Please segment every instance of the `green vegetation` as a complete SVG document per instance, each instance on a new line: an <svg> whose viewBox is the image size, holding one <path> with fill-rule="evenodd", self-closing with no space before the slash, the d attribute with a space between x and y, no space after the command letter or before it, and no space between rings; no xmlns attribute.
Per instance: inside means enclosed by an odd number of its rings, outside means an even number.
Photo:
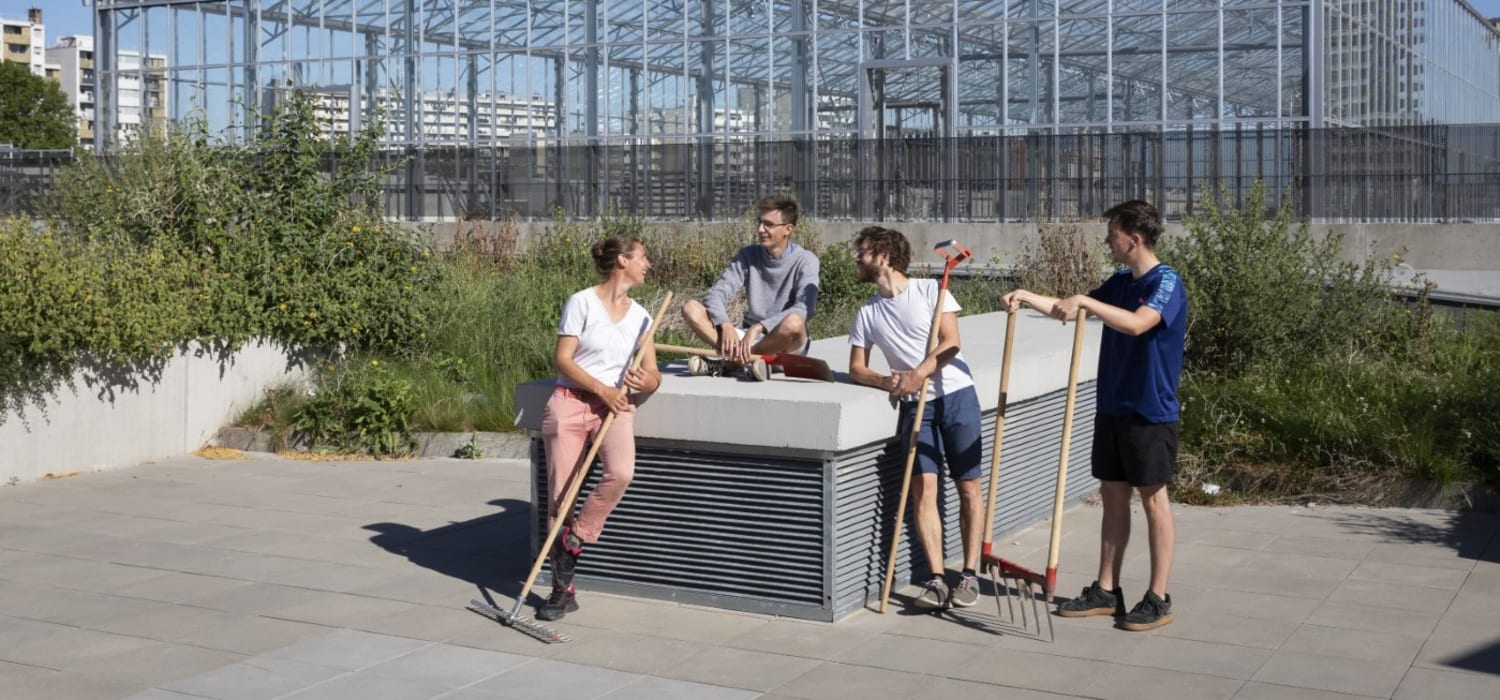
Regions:
<svg viewBox="0 0 1500 700"><path fill-rule="evenodd" d="M73 109L61 87L55 82L31 73L27 64L3 60L0 64L0 144L8 144L24 149L68 149L77 144L77 121Z"/></svg>
<svg viewBox="0 0 1500 700"><path fill-rule="evenodd" d="M422 350L437 273L430 254L400 227L384 222L377 207L383 174L371 167L378 133L368 132L351 139L326 140L315 118L312 101L293 93L267 121L260 137L248 145L214 144L198 123L161 135L142 133L122 153L107 160L87 155L59 176L49 222L9 221L0 226L0 399L25 419L27 408L45 409L46 398L77 376L103 393L154 379L164 360L192 343L221 356L253 339L275 342L321 373L351 355L410 356ZM372 453L390 451L377 430L368 447Z"/></svg>
<svg viewBox="0 0 1500 700"><path fill-rule="evenodd" d="M1205 198L1200 216L1185 223L1190 236L1163 243L1161 257L1182 272L1189 292L1190 321L1183 391L1182 457L1178 494L1191 500L1201 497L1200 484L1210 481L1257 500L1312 500L1379 504L1399 500L1408 479L1452 485L1474 481L1500 488L1500 398L1490 389L1500 377L1500 323L1490 312L1468 317L1463 328L1450 316L1434 313L1418 280L1414 300L1397 296L1388 288L1395 259L1370 259L1357 264L1340 260L1338 237L1316 238L1286 210L1268 211L1262 187L1257 187L1244 209L1236 210L1214 197Z"/></svg>

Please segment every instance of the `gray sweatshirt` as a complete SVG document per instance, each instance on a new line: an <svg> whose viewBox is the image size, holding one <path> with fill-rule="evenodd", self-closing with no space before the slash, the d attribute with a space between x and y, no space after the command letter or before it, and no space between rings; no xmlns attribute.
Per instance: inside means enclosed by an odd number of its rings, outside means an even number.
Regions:
<svg viewBox="0 0 1500 700"><path fill-rule="evenodd" d="M812 318L819 288L820 261L816 255L795 243L790 243L780 258L773 258L760 244L746 246L737 253L726 270L707 292L705 302L711 322L717 326L727 320L727 304L741 289L745 289L748 305L742 328L758 322L769 332L776 327L788 313L797 313L806 322Z"/></svg>

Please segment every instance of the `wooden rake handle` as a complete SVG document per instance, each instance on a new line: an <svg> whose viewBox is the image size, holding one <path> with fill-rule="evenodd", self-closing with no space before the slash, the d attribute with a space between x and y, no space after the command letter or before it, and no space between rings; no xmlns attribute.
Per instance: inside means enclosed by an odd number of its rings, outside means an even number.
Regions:
<svg viewBox="0 0 1500 700"><path fill-rule="evenodd" d="M559 505L566 504L566 508L557 508L557 515L542 543L541 549L523 585L511 614L512 619L517 616L533 586L556 538L570 514L587 472L601 447L603 440L618 415L612 411L601 424L587 452L575 466L564 496L559 501ZM647 344L651 342L672 299L672 292L667 291L648 329L639 336L627 372L637 369L643 360Z"/></svg>
<svg viewBox="0 0 1500 700"><path fill-rule="evenodd" d="M878 610L882 614L886 612L891 591L911 480L930 381L930 376L922 382L910 436L910 441L892 540L886 568ZM938 292L930 328L926 352L929 356L939 344L939 327L948 288L948 273L955 266L970 255L965 248L960 256L949 256ZM957 245L954 241L947 241L939 247Z"/></svg>
<svg viewBox="0 0 1500 700"><path fill-rule="evenodd" d="M1066 400L1054 502L1044 591L1048 600L1056 589L1057 565L1059 557L1063 509L1066 491L1070 442L1076 401L1076 391L1084 337L1084 323L1087 317L1087 310L1079 308L1075 320L1075 329L1067 387Z"/></svg>
<svg viewBox="0 0 1500 700"><path fill-rule="evenodd" d="M988 555L992 553L993 530L1003 443L1004 428L1008 398L1008 389L1017 313L1015 309L1008 309L1006 319L998 400L996 412L994 445L992 449L985 515L985 527L982 542L982 555Z"/></svg>

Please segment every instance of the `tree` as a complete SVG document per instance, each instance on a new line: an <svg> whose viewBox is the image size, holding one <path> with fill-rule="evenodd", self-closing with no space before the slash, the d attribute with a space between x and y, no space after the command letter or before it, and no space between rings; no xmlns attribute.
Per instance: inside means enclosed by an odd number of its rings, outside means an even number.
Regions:
<svg viewBox="0 0 1500 700"><path fill-rule="evenodd" d="M76 115L67 97L56 83L31 73L26 65L0 60L0 142L26 149L69 149L77 143Z"/></svg>

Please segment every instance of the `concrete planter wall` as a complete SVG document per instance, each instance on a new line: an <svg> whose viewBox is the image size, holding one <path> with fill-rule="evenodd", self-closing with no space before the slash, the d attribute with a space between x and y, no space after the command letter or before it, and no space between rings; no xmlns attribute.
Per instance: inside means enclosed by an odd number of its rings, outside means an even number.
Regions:
<svg viewBox="0 0 1500 700"><path fill-rule="evenodd" d="M221 427L258 402L266 388L303 379L302 370L293 368L279 345L251 344L224 361L191 348L168 361L158 382L141 384L137 389L118 389L110 398L79 379L46 402L45 413L30 407L24 419L8 409L0 433L0 483L18 480L25 483L52 474L105 470L192 451L206 444Z"/></svg>

